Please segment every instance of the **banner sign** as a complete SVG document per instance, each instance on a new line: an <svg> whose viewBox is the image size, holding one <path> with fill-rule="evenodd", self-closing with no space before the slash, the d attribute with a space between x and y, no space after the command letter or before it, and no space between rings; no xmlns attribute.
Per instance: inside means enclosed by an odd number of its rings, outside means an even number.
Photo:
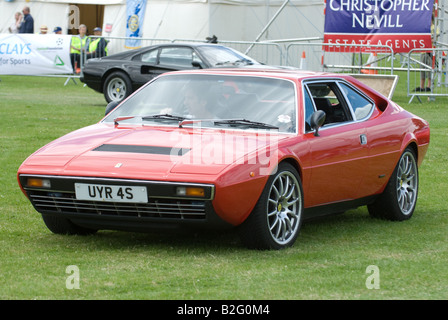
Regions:
<svg viewBox="0 0 448 320"><path fill-rule="evenodd" d="M334 44L365 45L386 45L392 47L395 53L402 52L408 52L413 49L432 48L431 33L431 22L434 0L327 0L325 12L324 42ZM327 46L326 51L341 51L343 47Z"/></svg>
<svg viewBox="0 0 448 320"><path fill-rule="evenodd" d="M126 27L126 38L137 38L135 39L126 39L125 48L132 49L136 49L141 47L141 40L139 39L142 35L142 26L144 21L144 17L146 8L146 0L127 0L127 5L126 10L127 14Z"/></svg>
<svg viewBox="0 0 448 320"><path fill-rule="evenodd" d="M0 74L7 75L34 75L57 74L65 74L73 72L70 60L70 48L71 36L63 35L47 35L25 34L0 34Z"/></svg>

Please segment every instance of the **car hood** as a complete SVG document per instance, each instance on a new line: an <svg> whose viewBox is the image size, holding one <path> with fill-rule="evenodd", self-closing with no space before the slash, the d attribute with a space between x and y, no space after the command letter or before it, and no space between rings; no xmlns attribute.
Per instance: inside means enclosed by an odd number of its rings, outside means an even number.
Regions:
<svg viewBox="0 0 448 320"><path fill-rule="evenodd" d="M217 175L230 166L236 164L249 163L255 165L268 166L269 147L276 146L283 135L269 133L265 130L254 131L238 130L225 130L167 127L149 127L145 126L127 127L119 127L101 123L81 129L58 139L40 149L28 158L19 169L19 173L82 176L95 176L138 179L173 179L180 180L184 179L201 181L201 176Z"/></svg>

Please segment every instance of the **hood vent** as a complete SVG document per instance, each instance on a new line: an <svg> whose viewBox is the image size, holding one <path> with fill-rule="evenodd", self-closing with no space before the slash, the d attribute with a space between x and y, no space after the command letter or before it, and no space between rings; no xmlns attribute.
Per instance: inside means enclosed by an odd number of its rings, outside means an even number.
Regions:
<svg viewBox="0 0 448 320"><path fill-rule="evenodd" d="M130 145L106 144L104 144L92 150L93 151L117 152L132 153L156 154L165 155L172 155L183 156L191 150L187 148L176 148L166 147L152 146Z"/></svg>

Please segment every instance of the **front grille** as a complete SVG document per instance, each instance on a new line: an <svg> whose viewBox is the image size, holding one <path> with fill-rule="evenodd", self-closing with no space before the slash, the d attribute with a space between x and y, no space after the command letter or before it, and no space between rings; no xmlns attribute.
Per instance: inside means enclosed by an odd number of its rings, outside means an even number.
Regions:
<svg viewBox="0 0 448 320"><path fill-rule="evenodd" d="M74 193L64 192L34 191L29 190L28 193L31 201L38 211L47 213L52 212L114 216L121 216L175 219L190 220L198 220L206 218L205 201L174 199L166 199L162 198L156 199L150 198L148 203L129 203L77 200Z"/></svg>

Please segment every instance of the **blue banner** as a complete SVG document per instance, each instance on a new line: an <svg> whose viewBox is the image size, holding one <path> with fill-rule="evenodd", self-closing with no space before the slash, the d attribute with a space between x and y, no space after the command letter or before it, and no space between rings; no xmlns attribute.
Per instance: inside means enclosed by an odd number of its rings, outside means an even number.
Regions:
<svg viewBox="0 0 448 320"><path fill-rule="evenodd" d="M133 49L140 48L141 46L142 26L144 21L144 17L146 8L146 4L147 0L127 0L127 6L126 10L127 14L126 25L126 38L136 38L134 39L127 39L125 43L125 47L129 49Z"/></svg>
<svg viewBox="0 0 448 320"><path fill-rule="evenodd" d="M431 36L431 21L433 10L433 0L327 0L326 4L325 15L324 42L328 43L358 45L386 45L393 48L394 52L407 52L413 49L428 48L432 47Z"/></svg>

